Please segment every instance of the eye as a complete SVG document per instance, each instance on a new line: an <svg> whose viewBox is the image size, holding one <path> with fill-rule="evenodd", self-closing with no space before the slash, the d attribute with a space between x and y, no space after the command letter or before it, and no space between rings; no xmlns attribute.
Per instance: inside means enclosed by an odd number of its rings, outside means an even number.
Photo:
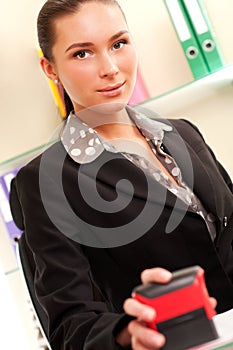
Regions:
<svg viewBox="0 0 233 350"><path fill-rule="evenodd" d="M91 54L89 51L85 50L81 50L79 51L74 53L73 57L77 58L81 60L88 58Z"/></svg>
<svg viewBox="0 0 233 350"><path fill-rule="evenodd" d="M118 50L122 48L123 46L127 44L127 41L125 39L121 39L123 40L120 40L113 44L112 50L113 49L114 50Z"/></svg>

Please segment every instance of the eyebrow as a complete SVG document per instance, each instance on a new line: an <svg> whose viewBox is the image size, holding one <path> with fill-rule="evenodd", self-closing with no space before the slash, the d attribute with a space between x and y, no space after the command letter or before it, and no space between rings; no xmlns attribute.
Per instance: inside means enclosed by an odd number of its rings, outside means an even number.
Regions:
<svg viewBox="0 0 233 350"><path fill-rule="evenodd" d="M75 48L80 48L94 46L94 43L90 42L81 42L79 43L75 43L68 47L65 52L67 52L72 49ZM109 41L113 41L116 40L124 34L128 33L128 31L127 30L123 30L113 35L109 40Z"/></svg>

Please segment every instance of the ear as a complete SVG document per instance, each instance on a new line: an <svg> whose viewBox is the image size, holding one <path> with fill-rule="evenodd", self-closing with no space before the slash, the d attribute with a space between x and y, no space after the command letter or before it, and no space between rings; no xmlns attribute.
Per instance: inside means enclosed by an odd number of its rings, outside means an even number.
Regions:
<svg viewBox="0 0 233 350"><path fill-rule="evenodd" d="M56 70L54 66L48 59L43 56L43 57L40 58L40 64L43 71L48 78L54 81L54 80L58 79L58 74L57 76Z"/></svg>

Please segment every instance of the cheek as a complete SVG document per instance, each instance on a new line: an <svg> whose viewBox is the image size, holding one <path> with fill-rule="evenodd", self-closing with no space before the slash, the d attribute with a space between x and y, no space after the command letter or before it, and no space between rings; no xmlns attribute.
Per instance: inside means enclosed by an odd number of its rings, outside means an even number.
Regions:
<svg viewBox="0 0 233 350"><path fill-rule="evenodd" d="M63 81L64 87L66 86L68 90L71 90L73 94L79 93L83 94L86 90L87 93L87 86L89 89L92 85L94 80L93 78L95 74L91 68L92 67L78 67L76 66L71 69L67 72L66 73L68 74L63 75Z"/></svg>
<svg viewBox="0 0 233 350"><path fill-rule="evenodd" d="M80 62L80 61L73 60L64 65L61 71L63 75L64 76L65 76L71 81L79 80L83 82L83 80L79 78L83 77L82 78L90 76L93 74L94 66L93 62L91 60L87 61Z"/></svg>
<svg viewBox="0 0 233 350"><path fill-rule="evenodd" d="M136 52L133 50L129 50L127 53L127 57L125 57L124 61L125 67L130 74L134 74L137 69L138 63L138 58Z"/></svg>
<svg viewBox="0 0 233 350"><path fill-rule="evenodd" d="M93 68L93 65L89 64L79 64L70 71L70 79L77 82L84 84L91 79L93 79L93 75L95 72Z"/></svg>

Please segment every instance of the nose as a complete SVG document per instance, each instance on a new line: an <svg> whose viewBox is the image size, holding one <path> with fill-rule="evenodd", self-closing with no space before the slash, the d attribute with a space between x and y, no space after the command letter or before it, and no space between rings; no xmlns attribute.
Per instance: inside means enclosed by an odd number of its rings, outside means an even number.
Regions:
<svg viewBox="0 0 233 350"><path fill-rule="evenodd" d="M110 54L106 53L101 57L100 70L100 72L99 73L101 77L101 78L112 77L118 74L119 70L118 66L115 60Z"/></svg>

